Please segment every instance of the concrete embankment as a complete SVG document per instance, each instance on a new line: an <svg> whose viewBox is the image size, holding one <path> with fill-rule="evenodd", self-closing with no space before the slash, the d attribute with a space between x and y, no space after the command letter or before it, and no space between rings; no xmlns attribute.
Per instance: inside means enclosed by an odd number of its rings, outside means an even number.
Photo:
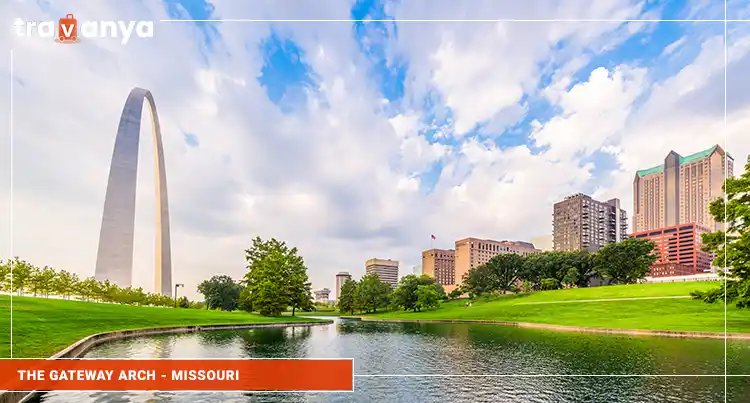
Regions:
<svg viewBox="0 0 750 403"><path fill-rule="evenodd" d="M203 325L140 329L115 331L95 334L84 338L51 357L48 359L62 359L79 358L94 347L107 342L124 339L161 334L176 334L203 331L237 330L272 327L305 327L329 324L333 321L323 321L321 322L285 322L261 324ZM42 392L36 391L32 392L0 392L0 403L25 403L41 395Z"/></svg>
<svg viewBox="0 0 750 403"><path fill-rule="evenodd" d="M380 319L357 316L341 316L342 319L356 319L364 321L368 321L388 323L433 323L456 324L485 324L509 326L559 331L616 334L639 336L650 336L684 338L723 339L750 340L750 334L746 333L701 332L664 330L624 329L557 325L517 322L494 321L480 320L411 320L389 319Z"/></svg>

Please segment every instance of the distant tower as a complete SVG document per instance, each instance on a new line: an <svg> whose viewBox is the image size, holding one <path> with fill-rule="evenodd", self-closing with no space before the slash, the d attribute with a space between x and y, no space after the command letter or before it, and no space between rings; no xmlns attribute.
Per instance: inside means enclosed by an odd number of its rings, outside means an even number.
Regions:
<svg viewBox="0 0 750 403"><path fill-rule="evenodd" d="M136 188L141 120L144 100L148 101L152 122L152 130L154 146L156 198L155 285L155 292L168 296L172 295L171 249L169 215L165 165L160 126L154 100L150 91L140 88L133 88L129 95L123 109L117 132L106 191L95 272L95 278L101 281L108 280L122 287L132 286Z"/></svg>
<svg viewBox="0 0 750 403"><path fill-rule="evenodd" d="M351 275L347 272L338 272L340 273L336 273L336 290L335 288L336 294L336 301L340 301L339 300L341 293L341 288L346 281L346 280L351 279Z"/></svg>
<svg viewBox="0 0 750 403"><path fill-rule="evenodd" d="M398 280L399 262L389 259L382 259L374 258L366 261L365 268L366 274L377 274L381 281L388 283L394 288L398 285Z"/></svg>

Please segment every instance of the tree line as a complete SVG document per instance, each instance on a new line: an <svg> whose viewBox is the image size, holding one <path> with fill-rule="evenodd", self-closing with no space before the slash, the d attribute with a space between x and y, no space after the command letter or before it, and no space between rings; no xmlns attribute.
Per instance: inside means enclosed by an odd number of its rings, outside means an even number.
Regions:
<svg viewBox="0 0 750 403"><path fill-rule="evenodd" d="M185 308L202 308L202 303L189 301L185 296L177 301L171 297L155 293L144 292L142 288L121 287L108 281L99 281L92 277L80 278L77 274L62 270L56 270L48 266L38 267L15 256L12 260L0 261L0 291L15 294L20 296L27 295L47 298L52 295L65 299L75 298L80 300L132 305L172 307L176 305Z"/></svg>
<svg viewBox="0 0 750 403"><path fill-rule="evenodd" d="M645 277L650 270L650 266L657 258L653 253L654 243L646 239L631 238L618 243L608 244L593 253L586 251L556 251L524 256L516 254L499 254L486 263L471 269L463 276L461 288L451 293L454 297L463 293L473 296L478 296L487 293L526 292L576 287L586 287L595 283L604 284L626 284L635 283Z"/></svg>
<svg viewBox="0 0 750 403"><path fill-rule="evenodd" d="M447 298L443 286L435 282L434 278L427 275L416 276L412 274L402 277L395 289L388 283L382 281L376 273L365 274L359 281L348 279L342 284L338 305L339 312L352 314L356 312L377 313L378 309L398 309L418 311L439 307L439 302Z"/></svg>
<svg viewBox="0 0 750 403"><path fill-rule="evenodd" d="M315 309L306 267L303 258L299 256L297 248L291 247L284 242L273 238L266 242L257 236L252 242L252 246L245 251L247 273L239 282L226 275L218 275L202 282L198 287L198 292L204 296L207 309L233 310L238 309L250 312L257 312L264 316L279 316L285 311L290 309L293 317L297 311L311 311Z"/></svg>

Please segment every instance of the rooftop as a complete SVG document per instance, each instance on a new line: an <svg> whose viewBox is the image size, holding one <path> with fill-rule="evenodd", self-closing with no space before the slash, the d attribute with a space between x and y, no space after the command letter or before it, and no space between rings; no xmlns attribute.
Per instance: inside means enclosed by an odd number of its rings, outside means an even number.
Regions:
<svg viewBox="0 0 750 403"><path fill-rule="evenodd" d="M680 156L680 165L685 164L699 160L707 157L711 155L716 149L719 145L714 145L714 146L699 152L686 156ZM642 177L657 173L662 172L664 168L663 164L650 168L637 171L637 176ZM731 158L731 155L728 153L725 154Z"/></svg>

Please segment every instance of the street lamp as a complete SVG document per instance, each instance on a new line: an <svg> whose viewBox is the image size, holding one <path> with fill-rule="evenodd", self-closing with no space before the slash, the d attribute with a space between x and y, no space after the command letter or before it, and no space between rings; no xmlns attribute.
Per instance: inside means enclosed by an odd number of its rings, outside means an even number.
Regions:
<svg viewBox="0 0 750 403"><path fill-rule="evenodd" d="M178 304L177 293L177 288L180 287L184 287L184 284L175 284L175 290L174 294L175 302L175 307L176 309Z"/></svg>

